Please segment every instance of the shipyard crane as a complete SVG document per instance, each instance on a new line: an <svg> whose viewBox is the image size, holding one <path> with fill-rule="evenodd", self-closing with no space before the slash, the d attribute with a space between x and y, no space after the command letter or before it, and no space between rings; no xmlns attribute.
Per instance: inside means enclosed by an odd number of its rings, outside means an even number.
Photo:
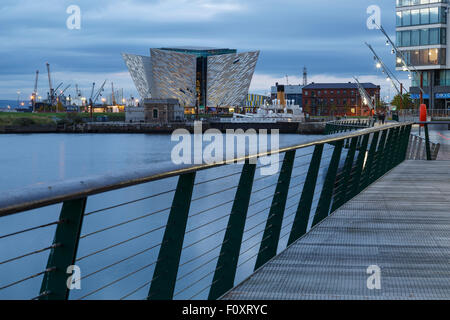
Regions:
<svg viewBox="0 0 450 320"><path fill-rule="evenodd" d="M95 85L95 81L92 85L91 93L90 98L91 101L94 95Z"/></svg>
<svg viewBox="0 0 450 320"><path fill-rule="evenodd" d="M90 100L90 114L91 120L93 116L93 112L94 106L99 97L103 91L104 89L105 83L106 85L107 80L105 80L99 90L93 95L95 83L93 85L92 92Z"/></svg>
<svg viewBox="0 0 450 320"><path fill-rule="evenodd" d="M112 89L112 105L115 106L117 105L115 97L114 89L114 85L112 81L111 83Z"/></svg>
<svg viewBox="0 0 450 320"><path fill-rule="evenodd" d="M37 97L37 88L38 84L39 70L37 70L36 73L34 88L34 90L32 94L32 104L33 112L35 112L36 101Z"/></svg>
<svg viewBox="0 0 450 320"><path fill-rule="evenodd" d="M93 104L95 104L98 99L101 95L101 94L104 90L104 87L107 81L108 80L105 80L99 90L98 90L93 98Z"/></svg>
<svg viewBox="0 0 450 320"><path fill-rule="evenodd" d="M78 84L75 84L75 88L76 94L79 98L80 97L82 96L81 92L78 87Z"/></svg>
<svg viewBox="0 0 450 320"><path fill-rule="evenodd" d="M54 91L52 87L51 74L50 68L50 64L47 62L46 64L48 76L49 86L49 104L52 105L53 105Z"/></svg>
<svg viewBox="0 0 450 320"><path fill-rule="evenodd" d="M69 84L66 88L62 90L60 96L62 96L67 90L68 89L72 86Z"/></svg>

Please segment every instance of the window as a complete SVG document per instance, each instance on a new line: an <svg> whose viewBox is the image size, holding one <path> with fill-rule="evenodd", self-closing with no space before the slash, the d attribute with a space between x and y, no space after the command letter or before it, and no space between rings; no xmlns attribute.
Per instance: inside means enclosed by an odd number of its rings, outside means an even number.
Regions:
<svg viewBox="0 0 450 320"><path fill-rule="evenodd" d="M420 10L411 10L411 25L420 25Z"/></svg>
<svg viewBox="0 0 450 320"><path fill-rule="evenodd" d="M404 47L410 46L411 44L411 31L406 31L402 32L402 41L401 45Z"/></svg>
<svg viewBox="0 0 450 320"><path fill-rule="evenodd" d="M158 119L158 109L153 109L153 119Z"/></svg>
<svg viewBox="0 0 450 320"><path fill-rule="evenodd" d="M420 23L423 24L429 24L429 10L428 8L426 9L421 9L420 12Z"/></svg>
<svg viewBox="0 0 450 320"><path fill-rule="evenodd" d="M429 44L432 45L439 44L439 29L435 28L433 29L429 29Z"/></svg>
<svg viewBox="0 0 450 320"><path fill-rule="evenodd" d="M430 17L430 24L437 23L439 23L439 11L437 7L433 8L430 8L430 14L429 19Z"/></svg>
<svg viewBox="0 0 450 320"><path fill-rule="evenodd" d="M418 30L412 30L411 33L411 46L419 46L420 44L420 31Z"/></svg>
<svg viewBox="0 0 450 320"><path fill-rule="evenodd" d="M407 10L405 11L403 11L402 16L402 26L410 26L411 24L411 11Z"/></svg>
<svg viewBox="0 0 450 320"><path fill-rule="evenodd" d="M396 14L396 26L398 27L402 26L402 11L398 11Z"/></svg>
<svg viewBox="0 0 450 320"><path fill-rule="evenodd" d="M420 41L421 45L428 45L429 43L429 29L421 29L420 32Z"/></svg>

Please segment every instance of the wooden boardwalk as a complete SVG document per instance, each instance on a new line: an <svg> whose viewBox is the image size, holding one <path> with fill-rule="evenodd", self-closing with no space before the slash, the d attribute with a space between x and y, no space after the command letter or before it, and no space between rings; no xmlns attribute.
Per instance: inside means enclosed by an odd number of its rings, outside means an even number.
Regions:
<svg viewBox="0 0 450 320"><path fill-rule="evenodd" d="M406 161L379 180L362 193L346 204L250 277L225 295L223 299L275 300L280 299L450 299L450 161ZM368 290L367 285L367 268L371 265L377 265L381 270L381 289Z"/></svg>

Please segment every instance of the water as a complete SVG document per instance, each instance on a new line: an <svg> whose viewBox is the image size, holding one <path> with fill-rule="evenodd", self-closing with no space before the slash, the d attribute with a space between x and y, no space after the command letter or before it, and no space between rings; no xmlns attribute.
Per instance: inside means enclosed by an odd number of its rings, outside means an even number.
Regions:
<svg viewBox="0 0 450 320"><path fill-rule="evenodd" d="M89 197L86 209L88 213L109 206L167 191L165 195L85 216L76 263L82 270L82 289L71 291L70 299L116 299L124 297L128 299L143 299L147 297L149 287L163 234L177 178L171 178ZM0 161L1 191L20 190L23 186L109 173L116 173L145 166L157 166L170 160L170 151L175 144L167 135L120 134L89 134L81 135L59 134L35 134L31 135L0 135ZM194 189L193 200L216 191L227 190L206 198L196 200L191 207L180 265L175 299L206 299L212 279L232 204L242 166L237 164L196 173L196 183L235 173L231 177L197 185ZM263 177L258 169L251 199L236 280L236 284L252 273L276 184L278 175ZM55 225L0 240L0 261L13 258L19 255L48 247L52 242ZM308 148L297 152L282 232L279 250L284 248L300 195L313 148ZM0 227L0 235L6 234L58 220L61 204L3 218ZM5 264L0 264L0 287L43 271L48 257L48 251ZM38 296L42 279L42 275L0 291L0 299L29 299ZM281 147L317 139L321 136L283 135L279 138ZM332 149L328 146L325 151L317 191L320 188ZM316 191L312 212L317 204L319 195ZM222 203L220 207L197 214ZM116 227L101 232L97 231L112 226Z"/></svg>

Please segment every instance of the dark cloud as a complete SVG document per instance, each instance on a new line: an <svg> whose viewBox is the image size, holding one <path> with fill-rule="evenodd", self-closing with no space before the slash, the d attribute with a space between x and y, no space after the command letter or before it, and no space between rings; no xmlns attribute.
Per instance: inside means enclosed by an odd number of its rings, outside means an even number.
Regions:
<svg viewBox="0 0 450 320"><path fill-rule="evenodd" d="M372 58L363 41L370 42L389 65L393 66L394 60L385 46L383 38L379 31L366 29L366 8L376 2L372 0L348 0L344 1L328 0L271 0L224 1L214 0L166 0L162 1L134 0L62 0L2 0L0 6L2 17L0 21L0 86L0 98L13 98L18 88L24 91L31 90L33 75L36 69L45 70L45 61L51 63L52 69L64 74L66 78L88 88L90 81L74 78L88 76L102 79L111 74L127 71L119 53L126 52L149 55L149 47L189 45L237 48L239 50L260 49L261 53L256 72L276 77L292 74L300 75L303 65L307 66L311 74L327 74L337 77L346 77L356 74L368 75L374 73ZM377 1L382 10L382 23L394 38L395 1ZM73 4L79 5L82 12L82 30L70 30L66 29L67 7ZM135 92L130 78L126 75L122 82L127 90ZM46 86L45 78L41 77L40 86ZM15 80L8 86L8 77Z"/></svg>

